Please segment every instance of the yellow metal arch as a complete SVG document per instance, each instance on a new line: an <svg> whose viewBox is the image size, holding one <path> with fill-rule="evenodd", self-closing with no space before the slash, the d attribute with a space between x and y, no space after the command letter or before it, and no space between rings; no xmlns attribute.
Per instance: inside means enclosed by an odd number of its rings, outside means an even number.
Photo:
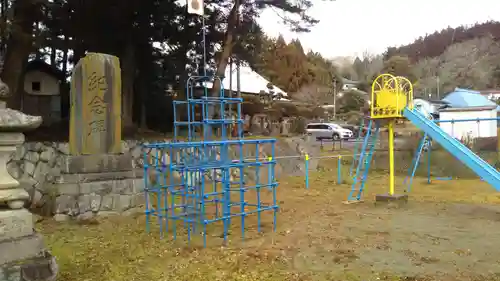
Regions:
<svg viewBox="0 0 500 281"><path fill-rule="evenodd" d="M390 74L381 74L376 78L372 84L371 103L371 118L377 119L388 118L402 118L403 111L406 106L411 106L411 102L413 99L413 88L411 83L407 78L398 76L398 78Z"/></svg>
<svg viewBox="0 0 500 281"><path fill-rule="evenodd" d="M405 77L401 76L397 76L399 91L402 95L406 96L405 101L405 106L409 107L411 110L413 107L413 85L411 81ZM401 110L404 109L404 105L401 109Z"/></svg>

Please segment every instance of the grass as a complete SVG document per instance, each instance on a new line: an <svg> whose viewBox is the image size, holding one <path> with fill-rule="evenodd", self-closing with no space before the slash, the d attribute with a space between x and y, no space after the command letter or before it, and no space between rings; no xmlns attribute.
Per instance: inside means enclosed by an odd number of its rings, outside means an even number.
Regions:
<svg viewBox="0 0 500 281"><path fill-rule="evenodd" d="M279 187L280 211L278 215L278 230L272 233L272 219L270 214L263 214L263 233L257 233L255 216L247 217L246 240L241 240L238 227L233 228L227 248L222 246L220 225L209 228L209 247L204 249L198 237L187 246L185 233L181 233L175 242L170 236L160 240L157 226L153 226L150 234L145 233L145 216L100 218L92 224L56 223L51 220L44 220L36 226L44 235L53 254L57 257L60 268L59 281L100 281L201 280L267 280L360 280L361 276L369 276L368 280L425 280L421 279L405 279L390 272L366 272L361 268L355 272L346 270L341 266L344 262L357 258L351 249L345 247L346 239L334 230L349 206L339 203L346 199L350 186L336 184L336 177L330 169L324 169L310 174L310 190L305 190L303 177L290 177L282 180ZM457 180L428 185L424 179L416 178L411 197L411 201L428 202L500 203L500 196L485 183L475 180ZM315 270L319 265L308 265L300 257L316 246L326 250L338 266ZM365 195L370 201L374 194L386 191L388 177L381 174L372 174ZM319 257L309 258L309 262L322 261ZM327 162L322 167L333 167ZM320 216L321 223L313 219ZM402 183L402 178L398 178L397 182Z"/></svg>

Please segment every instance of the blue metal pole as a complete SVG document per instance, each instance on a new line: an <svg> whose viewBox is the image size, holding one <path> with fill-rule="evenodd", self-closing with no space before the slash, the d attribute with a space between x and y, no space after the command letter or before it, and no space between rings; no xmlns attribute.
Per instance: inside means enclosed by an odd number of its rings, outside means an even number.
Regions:
<svg viewBox="0 0 500 281"><path fill-rule="evenodd" d="M173 140L176 141L178 137L178 132L177 117L176 106L177 104L174 100L173 105L173 109L174 125L174 135Z"/></svg>
<svg viewBox="0 0 500 281"><path fill-rule="evenodd" d="M361 200L361 196L367 179L369 168L371 164L371 159L373 155L380 131L380 126L379 122L376 122L376 124L375 135L373 135L372 144L368 153L367 157L362 162L365 166L364 171L363 169L362 179L357 197L356 196L357 200ZM367 149L365 148L362 150L364 151ZM358 171L357 174L358 176Z"/></svg>
<svg viewBox="0 0 500 281"><path fill-rule="evenodd" d="M421 154L422 149L425 144L426 134L423 135L425 136L421 138L412 158L412 162L410 168L408 169L408 173L404 180L403 184L407 185L407 182L412 176L413 171L417 168L414 167L418 166L419 156L420 152Z"/></svg>
<svg viewBox="0 0 500 281"><path fill-rule="evenodd" d="M222 179L223 198L223 202L222 207L223 207L224 229L224 242L227 243L227 238L229 229L230 217L230 200L229 191L226 185L227 182L229 181L227 173L227 169L221 169Z"/></svg>
<svg viewBox="0 0 500 281"><path fill-rule="evenodd" d="M257 207L259 211L261 208L260 180L260 167L256 167L255 172L256 170L256 180L255 178L256 184L256 189L257 203ZM261 230L261 211L257 212L257 227L259 234ZM260 157L259 156L259 143L256 143L255 160L257 162L258 162Z"/></svg>
<svg viewBox="0 0 500 281"><path fill-rule="evenodd" d="M362 142L360 142L356 141L356 144L354 150L353 159L350 168L349 172L349 176L352 177L353 175L354 168L356 161L357 155L359 152ZM360 139L362 133L362 129L364 126L364 118L362 118L359 131L357 140Z"/></svg>
<svg viewBox="0 0 500 281"><path fill-rule="evenodd" d="M407 187L407 191L410 192L411 190L411 185L417 168L420 161L421 153L427 139L427 135L425 133L424 136L421 141L418 148L417 155L415 156L415 160L411 174L409 178L409 181Z"/></svg>
<svg viewBox="0 0 500 281"><path fill-rule="evenodd" d="M193 172L188 171L187 174L188 177L185 191L186 195L186 205L187 203L188 207L191 201L192 194L190 194L191 190L191 185L193 184L192 173ZM187 231L188 245L190 244L191 236L191 223L189 220L189 213L190 207L184 209L187 210L183 213L183 218L187 227Z"/></svg>
<svg viewBox="0 0 500 281"><path fill-rule="evenodd" d="M430 184L431 184L431 148L431 141L430 137L428 142L427 159L427 183Z"/></svg>
<svg viewBox="0 0 500 281"><path fill-rule="evenodd" d="M337 167L337 182L338 184L342 184L343 183L342 178L342 156L338 156Z"/></svg>
<svg viewBox="0 0 500 281"><path fill-rule="evenodd" d="M155 153L157 154L152 157L156 156L156 158L154 162L154 167L156 175L156 182L154 186L155 189L155 193L157 197L157 205L155 209L156 214L158 221L160 234L160 238L163 238L163 224L161 216L161 208L162 188L160 180L159 165L159 156L158 158L159 153L159 149L156 149Z"/></svg>
<svg viewBox="0 0 500 281"><path fill-rule="evenodd" d="M278 209L277 202L277 191L276 193L277 186L275 180L275 173L274 175L275 169L275 162L272 163L270 167L271 178L272 182L271 182L273 190L272 189L273 195L273 230L275 233L277 226L277 213ZM272 160L275 161L275 143L272 143Z"/></svg>
<svg viewBox="0 0 500 281"><path fill-rule="evenodd" d="M305 154L305 183L306 189L309 189L309 155L307 154Z"/></svg>
<svg viewBox="0 0 500 281"><path fill-rule="evenodd" d="M478 118L460 119L441 120L434 120L435 123L447 123L464 122L473 122L488 121L492 121L496 120L496 121L500 120L500 117L496 117L498 118Z"/></svg>
<svg viewBox="0 0 500 281"><path fill-rule="evenodd" d="M240 176L239 182L240 196L240 205L241 203L240 209L242 214L241 217L241 231L242 239L244 239L245 235L245 218L246 214L245 209L245 186L243 182L244 178L244 172L242 167L239 168ZM243 163L244 159L243 150L243 145L241 141L239 144L240 163Z"/></svg>
<svg viewBox="0 0 500 281"><path fill-rule="evenodd" d="M189 98L188 97L187 110L187 115L188 119L187 122L188 136L188 140L189 142L192 141L191 130L192 132L191 125L192 127L191 122L191 107L189 102Z"/></svg>
<svg viewBox="0 0 500 281"><path fill-rule="evenodd" d="M168 218L168 189L169 183L167 183L167 167L165 163L165 147L164 144L160 150L160 153L161 157L160 162L162 166L162 173L163 177L162 180L163 184L162 188L163 192L163 204L164 208L163 217L165 221L165 232L168 232L169 225Z"/></svg>
<svg viewBox="0 0 500 281"><path fill-rule="evenodd" d="M371 130L373 122L370 118L368 129L368 130L366 134L360 151L359 152L359 157L356 170L356 174L354 175L353 182L350 193L349 192L348 200L352 200L353 199L353 195L355 191L358 191L358 195L360 196L360 191L356 189L359 178L359 175L362 167L364 163L364 158L366 149L368 145L370 137L371 137ZM359 200L359 196L356 196L356 199Z"/></svg>
<svg viewBox="0 0 500 281"><path fill-rule="evenodd" d="M201 176L200 180L201 180L200 186L201 186L200 194L201 198L202 198L200 203L201 205L200 207L201 211L200 216L200 220L203 225L203 243L205 248L207 244L207 222L205 214L205 191L204 193L205 185L205 176L204 178L205 170L201 168L200 172Z"/></svg>
<svg viewBox="0 0 500 281"><path fill-rule="evenodd" d="M213 181L213 193L216 194L217 194L217 175L217 169L213 169L213 173L212 177ZM219 216L219 204L220 200L219 195L215 195L215 216L217 219Z"/></svg>
<svg viewBox="0 0 500 281"><path fill-rule="evenodd" d="M143 154L143 163L144 175L143 173L145 189L144 190L145 200L145 204L146 212L145 210L146 218L145 222L146 224L146 232L149 233L150 231L150 221L151 211L152 211L149 207L149 188L150 190L148 178L149 178L149 166L147 160L147 150L145 150Z"/></svg>
<svg viewBox="0 0 500 281"><path fill-rule="evenodd" d="M174 151L171 145L169 145L169 155L170 159L168 169L169 167L169 173L170 185L167 190L168 192L166 196L167 198L167 202L166 200L165 206L169 206L168 201L169 194L168 193L172 194L172 192L175 192L175 183L173 173L173 164L175 160L173 152ZM168 227L171 218L173 214L173 210L171 209L169 210L171 211L166 213L167 227ZM175 224L175 221L172 221L173 224Z"/></svg>

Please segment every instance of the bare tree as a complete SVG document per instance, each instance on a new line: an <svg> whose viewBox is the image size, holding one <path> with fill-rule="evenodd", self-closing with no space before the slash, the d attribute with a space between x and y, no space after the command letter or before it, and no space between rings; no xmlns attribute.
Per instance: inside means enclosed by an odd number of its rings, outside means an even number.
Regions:
<svg viewBox="0 0 500 281"><path fill-rule="evenodd" d="M297 92L293 94L293 98L298 101L308 104L312 106L317 106L325 104L333 104L334 99L333 94L333 88L326 87L322 85L314 84L310 84L300 88Z"/></svg>

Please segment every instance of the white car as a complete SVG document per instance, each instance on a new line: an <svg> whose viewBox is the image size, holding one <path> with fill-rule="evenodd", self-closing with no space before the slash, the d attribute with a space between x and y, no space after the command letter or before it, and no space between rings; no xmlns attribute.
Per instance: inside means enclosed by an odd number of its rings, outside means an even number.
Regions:
<svg viewBox="0 0 500 281"><path fill-rule="evenodd" d="M318 139L331 139L336 140L352 138L353 136L353 132L338 125L333 123L311 123L307 125L306 130L307 134L314 136Z"/></svg>

